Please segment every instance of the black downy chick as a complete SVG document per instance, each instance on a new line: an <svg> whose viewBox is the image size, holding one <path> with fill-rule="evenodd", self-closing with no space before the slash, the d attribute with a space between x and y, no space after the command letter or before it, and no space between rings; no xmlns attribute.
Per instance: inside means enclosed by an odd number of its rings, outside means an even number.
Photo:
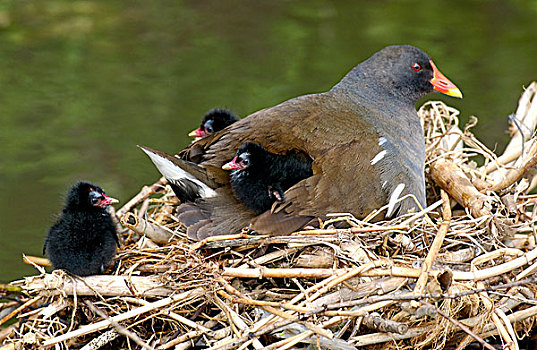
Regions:
<svg viewBox="0 0 537 350"><path fill-rule="evenodd" d="M207 112L202 120L199 128L189 133L187 136L194 137L196 141L209 135L215 132L222 130L228 126L239 120L239 118L232 112L226 109L215 108Z"/></svg>
<svg viewBox="0 0 537 350"><path fill-rule="evenodd" d="M110 263L119 244L116 228L106 207L119 202L119 201L106 195L102 188L93 184L85 182L79 182L72 187L67 195L65 205L60 216L55 224L50 229L43 248L43 254L47 253L52 264L55 269L63 269L78 276L85 276L103 273L106 266Z"/></svg>
<svg viewBox="0 0 537 350"><path fill-rule="evenodd" d="M282 155L271 153L258 143L247 142L239 147L233 160L223 165L222 169L231 170L230 183L235 197L241 201L250 209L259 214L270 209L274 201L285 202L284 192L292 186L302 180L313 175L312 168L312 159L304 154L292 152Z"/></svg>

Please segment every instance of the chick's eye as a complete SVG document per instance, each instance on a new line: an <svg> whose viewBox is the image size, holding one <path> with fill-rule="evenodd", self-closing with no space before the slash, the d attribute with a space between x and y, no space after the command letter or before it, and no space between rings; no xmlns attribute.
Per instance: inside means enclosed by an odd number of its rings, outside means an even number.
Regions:
<svg viewBox="0 0 537 350"><path fill-rule="evenodd" d="M421 68L420 64L416 63L415 62L412 66L412 69L417 72L421 70Z"/></svg>
<svg viewBox="0 0 537 350"><path fill-rule="evenodd" d="M99 201L103 199L103 195L100 193L94 190L92 191L91 191L89 195L90 203L93 205L95 205L99 203Z"/></svg>
<svg viewBox="0 0 537 350"><path fill-rule="evenodd" d="M204 129L206 133L213 133L214 129L213 128L213 120L207 120L204 125Z"/></svg>

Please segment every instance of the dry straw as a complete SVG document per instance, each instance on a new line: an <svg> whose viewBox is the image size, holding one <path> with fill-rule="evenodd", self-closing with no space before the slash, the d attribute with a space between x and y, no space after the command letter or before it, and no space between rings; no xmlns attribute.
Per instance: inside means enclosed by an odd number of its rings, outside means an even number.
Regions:
<svg viewBox="0 0 537 350"><path fill-rule="evenodd" d="M164 179L145 188L117 213L126 229L121 229L123 245L117 255L118 265L110 275L77 278L58 271L26 278L1 287L1 292L16 301L1 304L2 323L17 316L16 322L0 331L0 339L7 349L67 348L97 349L105 345L118 349L186 349L194 347L216 349L282 349L299 348L354 349L359 347L463 349L473 341L492 349L484 339L496 336L492 341L509 349L518 349L519 339L531 331L536 318L537 256L535 217L537 195L527 194L536 186L537 140L534 134L537 122L537 83L532 83L523 93L517 110L511 118L511 141L503 154L498 156L477 139L470 130L477 120L471 117L469 125L459 128L458 111L440 102L428 102L418 111L423 123L427 150L428 208L385 222L374 222L376 211L362 221L341 212L320 223L320 228L301 231L288 236L270 237L242 233L219 236L200 242L189 241L173 212L178 202ZM334 229L335 222L345 222L350 228ZM28 263L43 265L43 261L26 256Z"/></svg>

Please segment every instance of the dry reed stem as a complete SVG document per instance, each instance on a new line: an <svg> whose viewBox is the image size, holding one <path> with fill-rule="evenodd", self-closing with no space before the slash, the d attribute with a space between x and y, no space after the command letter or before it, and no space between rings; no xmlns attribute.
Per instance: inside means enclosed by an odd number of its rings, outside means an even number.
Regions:
<svg viewBox="0 0 537 350"><path fill-rule="evenodd" d="M203 240L191 245L191 249L196 250L210 243L216 243L224 241L232 241L230 242L236 241L240 239L247 240L251 239L256 240L262 239L269 236L265 236L259 235L255 236L239 233L241 234L221 235L209 237ZM225 245L213 244L210 247L220 247Z"/></svg>
<svg viewBox="0 0 537 350"><path fill-rule="evenodd" d="M157 182L150 186L144 186L140 192L124 205L121 209L116 212L116 218L120 219L128 212L135 208L138 204L142 202L161 189L167 184L167 180L162 176Z"/></svg>
<svg viewBox="0 0 537 350"><path fill-rule="evenodd" d="M470 328L465 325L442 311L442 310L437 307L436 308L436 312L443 317L448 320L456 326L461 329L470 336L477 341L484 347L490 350L495 350L495 348L491 346L491 345L487 343L480 337L476 334L470 330Z"/></svg>
<svg viewBox="0 0 537 350"><path fill-rule="evenodd" d="M317 334L325 337L333 340L333 336L332 332L323 329L310 322L300 321L298 317L292 315L280 310L270 306L261 306L260 308L270 313L283 319L290 319L295 320L300 324L304 325L307 329Z"/></svg>
<svg viewBox="0 0 537 350"><path fill-rule="evenodd" d="M362 220L345 213L331 215L314 230L305 230L281 237L256 236L243 233L214 237L193 244L188 241L174 212L174 194L163 180L145 188L117 213L139 217L161 229L165 238L150 246L142 245L141 235L148 230L120 231L125 244L118 252L114 275L77 279L48 274L13 283L14 289L0 287L3 296L13 292L25 302L40 298L35 304L50 302L49 306L17 312L17 316L25 317L6 338L6 342L33 349L53 345L65 348L91 340L108 342L109 347L126 348L130 346L124 336L111 340L97 333L111 327L110 323L96 320L84 302L90 300L112 319L125 325L156 349L185 349L199 342L212 349L241 349L254 348L287 349L307 343L314 347L350 349L385 342L387 348L426 348L470 341L457 322L466 326L483 339L498 333L506 343L516 348L516 337L528 332L537 316L533 302L537 289L537 279L528 278L537 268L536 197L523 194L531 174L525 170L531 165L532 141L525 137L524 156L512 156L523 148L514 140L511 149L499 158L470 132L476 120L459 127L458 111L439 102L428 102L418 111L424 126L427 171L438 183L428 177L428 208L389 221L368 223L379 211ZM410 328L404 335L376 333L369 335L362 322L372 312L378 312L378 320L393 321ZM516 174L515 182L502 193L510 196L505 205L495 191L476 194L477 188L494 188L496 173ZM453 322L411 306L413 302L442 303L442 310ZM528 125L535 98L526 98L517 111L517 118ZM448 201L441 193L445 179L451 181L448 193L462 204L452 208L451 222L447 225ZM438 278L443 271L452 271L451 284L446 293L440 292ZM183 296L194 293L185 300L171 300L174 291ZM305 260L315 261L309 268L300 268ZM485 161L483 167L476 167L475 157ZM483 199L484 206L475 205L476 198ZM350 228L332 228L343 223ZM438 171L444 161L450 165ZM157 191L160 198L148 198ZM491 313L483 313L487 304ZM443 219L438 209L441 204Z"/></svg>
<svg viewBox="0 0 537 350"><path fill-rule="evenodd" d="M247 330L248 326L236 312L230 307L222 301L222 300L215 296L214 299L216 304L228 317L231 321L230 324L234 325L239 329L234 331L238 337L242 334L237 330L243 331ZM263 345L255 338L252 343L255 349L262 349Z"/></svg>
<svg viewBox="0 0 537 350"><path fill-rule="evenodd" d="M354 345L359 347L362 346L366 346L388 342L394 340L400 340L418 337L418 336L434 330L435 326L427 326L425 327L416 327L412 328L404 335L377 333L363 335L354 338L355 342ZM537 317L537 306L535 306L524 310L515 312L507 316L511 323L520 322L532 317ZM483 332L477 335L484 339L497 334L497 330L494 329L495 327L493 323L488 323L483 328ZM459 320L462 324L468 327L476 326L478 320L475 318L468 318L470 319Z"/></svg>
<svg viewBox="0 0 537 350"><path fill-rule="evenodd" d="M137 233L138 235L142 236L146 235L148 237L154 242L158 244L164 244L168 243L174 234L161 227L145 220L133 214L128 212L121 219L121 224Z"/></svg>
<svg viewBox="0 0 537 350"><path fill-rule="evenodd" d="M238 268L224 268L224 272L223 275L228 277L249 278L304 278L326 278L333 275L335 271L332 269L310 269L296 268L280 269L282 268L272 269L260 267L261 268L244 268L246 269Z"/></svg>
<svg viewBox="0 0 537 350"><path fill-rule="evenodd" d="M293 235L322 235L329 234L352 233L360 233L375 232L390 231L401 230L405 230L409 227L401 225L396 226L377 226L360 228L358 227L352 227L348 229L314 229L294 232Z"/></svg>
<svg viewBox="0 0 537 350"><path fill-rule="evenodd" d="M500 181L482 190L495 191L500 191L510 186L521 179L524 174L530 169L537 165L537 143L536 141L530 149L529 154L530 154L529 159L525 160L521 166L511 170L505 174L503 180Z"/></svg>
<svg viewBox="0 0 537 350"><path fill-rule="evenodd" d="M263 319L259 321L250 327L250 332L260 335L270 331L284 325L292 323L292 320L286 320L278 322L274 322L276 318L274 316L270 316ZM330 289L326 287L342 276L344 272L336 272L333 276L329 277L307 289L306 291L301 293L288 302L288 304L295 304L304 298L306 294L325 289L325 290ZM229 342L233 344L233 341ZM263 329L263 331L259 330Z"/></svg>
<svg viewBox="0 0 537 350"><path fill-rule="evenodd" d="M336 273L346 273L353 270L343 269L292 269L278 268L274 269L268 268L224 268L223 275L228 277L249 278L325 278L331 276ZM453 271L453 279L457 281L476 281L483 280L510 272L529 263L537 258L537 248L536 248L522 256L505 263L475 272ZM387 268L377 268L366 271L362 271L357 274L363 277L376 277L387 276L417 278L421 275L422 269L394 266ZM434 269L430 271L434 276L442 271L441 270ZM377 261L377 264L382 265L387 262Z"/></svg>
<svg viewBox="0 0 537 350"><path fill-rule="evenodd" d="M79 350L95 350L99 349L105 345L109 343L121 335L114 329L103 333L97 337L93 339L87 344Z"/></svg>
<svg viewBox="0 0 537 350"><path fill-rule="evenodd" d="M50 294L57 294L64 293L65 295L92 296L98 295L105 296L133 296L137 295L144 296L167 296L171 294L172 290L164 285L157 277L147 276L125 276L99 275L84 277L66 278L58 274L44 274L46 275L35 276L27 278L24 283L24 289L32 293L46 291Z"/></svg>
<svg viewBox="0 0 537 350"><path fill-rule="evenodd" d="M290 248L279 250L266 254L251 261L251 264L256 265L262 265L288 256L295 253L301 249L296 247L294 248ZM241 262L245 259L241 259L235 260L228 260L229 263L233 265L236 262ZM245 268L249 265L246 263L238 267L241 268Z"/></svg>
<svg viewBox="0 0 537 350"><path fill-rule="evenodd" d="M159 300L149 304L115 316L110 318L111 319L101 321L81 327L76 330L69 332L51 339L46 340L43 344L45 346L51 346L67 340L89 334L110 327L110 321L119 322L127 320L134 317L160 308L175 302L200 296L206 292L201 288L196 289L192 290Z"/></svg>
<svg viewBox="0 0 537 350"><path fill-rule="evenodd" d="M464 207L469 208L472 214L477 217L491 215L494 199L481 193L480 193L458 166L449 160L439 159L431 165L431 176L437 184L459 203Z"/></svg>
<svg viewBox="0 0 537 350"><path fill-rule="evenodd" d="M439 230L429 250L429 252L422 266L422 270L414 288L414 294L423 294L425 289L431 268L436 257L443 243L451 222L451 209L448 195L445 191L441 190L441 197L443 202L442 209L442 222Z"/></svg>
<svg viewBox="0 0 537 350"><path fill-rule="evenodd" d="M353 345L357 347L371 346L371 345L383 343L390 342L397 340L403 340L417 337L422 334L428 331L432 331L432 327L416 327L410 329L403 335L398 334L376 333L372 333L360 336L353 337L351 340Z"/></svg>
<svg viewBox="0 0 537 350"><path fill-rule="evenodd" d="M51 267L52 265L48 259L47 258L32 256L27 255L23 255L23 262L26 264L31 265L35 265L47 267Z"/></svg>
<svg viewBox="0 0 537 350"><path fill-rule="evenodd" d="M14 316L21 312L21 311L34 304L41 299L41 296L38 296L34 298L29 300L18 307L11 312L9 313L1 319L0 320L0 325L2 325L7 321L11 319Z"/></svg>
<svg viewBox="0 0 537 350"><path fill-rule="evenodd" d="M212 330L207 328L192 321L170 310L167 310L163 312L165 315L170 317L179 322L184 324L189 327L196 329L200 334L206 333L213 337L216 336ZM148 305L151 303L142 299L138 299L132 300L132 298L128 301L131 301L140 305Z"/></svg>
<svg viewBox="0 0 537 350"><path fill-rule="evenodd" d="M507 317L508 321L512 324L523 321L532 317L537 317L537 305L529 308L509 314ZM481 337L486 338L492 335L497 335L497 330L494 323L488 323L483 327L483 331L480 335Z"/></svg>
<svg viewBox="0 0 537 350"><path fill-rule="evenodd" d="M147 350L154 350L154 348L145 343L137 334L128 330L122 326L118 323L110 319L106 313L105 313L88 300L84 300L85 304L93 311L101 317L108 321L113 328L119 333L124 335L128 337L141 347Z"/></svg>
<svg viewBox="0 0 537 350"><path fill-rule="evenodd" d="M187 342L187 345L191 345L189 341L192 339L198 338L203 335L203 332L195 331L191 331L193 332L189 332L177 337L171 341L156 348L158 350L163 350L168 349L174 347L177 349L177 345Z"/></svg>
<svg viewBox="0 0 537 350"><path fill-rule="evenodd" d="M403 323L390 320L384 319L378 313L374 312L365 316L363 319L363 324L367 327L371 329L383 332L388 332L400 334L405 334L408 330L408 325Z"/></svg>
<svg viewBox="0 0 537 350"><path fill-rule="evenodd" d="M291 319L295 317L291 314L287 313L272 306L278 307L282 306L294 311L303 312L308 309L302 307L300 308L295 306L291 304L279 305L272 305L265 303L261 302L257 302L259 307L264 310L282 319ZM322 336L332 339L333 337L332 333L320 328L309 322L299 322L311 331ZM224 283L224 288L240 298L239 300L244 300L252 302L256 302L246 297L224 280L222 280ZM237 299L235 299L228 297L228 299L233 301Z"/></svg>
<svg viewBox="0 0 537 350"><path fill-rule="evenodd" d="M516 111L514 117L521 125L521 130L515 128L516 132L512 136L511 140L501 156L497 158L496 162L490 164L485 167L484 172L488 174L494 170L493 177L494 183L501 181L506 171L500 169L504 169L516 160L521 156L524 141L529 140L533 133L537 125L537 82L532 82L522 94Z"/></svg>

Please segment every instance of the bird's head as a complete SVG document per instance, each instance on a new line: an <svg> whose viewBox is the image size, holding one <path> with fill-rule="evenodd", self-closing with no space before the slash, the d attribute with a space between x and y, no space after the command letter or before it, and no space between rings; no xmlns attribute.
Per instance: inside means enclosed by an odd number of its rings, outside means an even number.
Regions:
<svg viewBox="0 0 537 350"><path fill-rule="evenodd" d="M462 93L450 80L441 73L428 55L418 48L408 45L401 45L397 46L389 46L381 50L373 55L367 60L358 65L354 70L357 74L350 73L350 82L358 76L362 83L366 84L376 91L380 91L404 100L414 103L420 98L434 91L437 91L453 97L462 98Z"/></svg>
<svg viewBox="0 0 537 350"><path fill-rule="evenodd" d="M234 158L229 162L223 165L221 169L234 171L237 170L243 170L248 168L254 166L261 164L266 158L268 152L259 144L251 142L247 142L242 145L238 149Z"/></svg>
<svg viewBox="0 0 537 350"><path fill-rule="evenodd" d="M117 199L107 196L101 187L87 182L79 182L71 188L68 194L66 202L66 207L72 209L86 209L84 210L99 208L104 208L119 202Z"/></svg>
<svg viewBox="0 0 537 350"><path fill-rule="evenodd" d="M224 109L215 108L210 110L204 117L199 128L189 133L188 136L193 137L197 140L224 129L226 127L238 120L238 119L231 111Z"/></svg>

